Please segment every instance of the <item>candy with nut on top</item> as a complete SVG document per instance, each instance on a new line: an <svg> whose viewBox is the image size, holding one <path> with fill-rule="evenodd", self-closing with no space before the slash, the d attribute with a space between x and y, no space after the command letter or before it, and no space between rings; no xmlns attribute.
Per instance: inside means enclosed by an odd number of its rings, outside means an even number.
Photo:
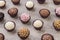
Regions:
<svg viewBox="0 0 60 40"><path fill-rule="evenodd" d="M55 20L53 23L54 28L58 31L60 31L60 20Z"/></svg>
<svg viewBox="0 0 60 40"><path fill-rule="evenodd" d="M18 31L18 36L22 39L27 39L29 37L30 33L29 29L24 27L22 28Z"/></svg>

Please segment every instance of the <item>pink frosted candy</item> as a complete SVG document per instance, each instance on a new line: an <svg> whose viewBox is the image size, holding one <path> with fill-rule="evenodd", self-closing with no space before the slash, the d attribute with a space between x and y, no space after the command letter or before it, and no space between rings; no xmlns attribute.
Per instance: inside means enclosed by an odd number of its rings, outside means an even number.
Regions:
<svg viewBox="0 0 60 40"><path fill-rule="evenodd" d="M56 9L56 13L59 15L60 15L60 7Z"/></svg>
<svg viewBox="0 0 60 40"><path fill-rule="evenodd" d="M22 21L26 22L26 20L27 22L30 18L29 14L23 13L20 17Z"/></svg>

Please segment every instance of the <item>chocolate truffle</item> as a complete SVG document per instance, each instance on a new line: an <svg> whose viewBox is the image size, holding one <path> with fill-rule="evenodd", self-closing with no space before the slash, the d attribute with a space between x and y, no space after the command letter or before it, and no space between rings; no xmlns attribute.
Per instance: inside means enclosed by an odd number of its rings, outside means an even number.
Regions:
<svg viewBox="0 0 60 40"><path fill-rule="evenodd" d="M53 23L54 28L58 31L60 31L60 20L55 20Z"/></svg>
<svg viewBox="0 0 60 40"><path fill-rule="evenodd" d="M41 30L41 28L42 28L44 23L42 22L44 21L42 21L38 19L34 21L33 22L34 29L35 27L37 30Z"/></svg>
<svg viewBox="0 0 60 40"><path fill-rule="evenodd" d="M39 12L39 14L42 16L40 17L46 18L50 15L50 11L47 9L41 9Z"/></svg>
<svg viewBox="0 0 60 40"><path fill-rule="evenodd" d="M59 5L60 4L60 0L53 0L54 4Z"/></svg>
<svg viewBox="0 0 60 40"><path fill-rule="evenodd" d="M33 9L34 5L35 4L31 1L27 1L26 6L26 8L30 10Z"/></svg>
<svg viewBox="0 0 60 40"><path fill-rule="evenodd" d="M59 17L60 17L60 7L59 7L55 9L56 16Z"/></svg>
<svg viewBox="0 0 60 40"><path fill-rule="evenodd" d="M14 3L12 4L16 4L15 5L20 3L20 0L10 0Z"/></svg>
<svg viewBox="0 0 60 40"><path fill-rule="evenodd" d="M18 9L16 8L12 8L8 10L8 14L12 17L16 17L18 13Z"/></svg>
<svg viewBox="0 0 60 40"><path fill-rule="evenodd" d="M44 0L36 0L38 1L38 3L42 4L46 1Z"/></svg>
<svg viewBox="0 0 60 40"><path fill-rule="evenodd" d="M20 17L19 17L22 23L26 24L27 23L28 23L31 18L29 14L25 13L23 13L23 15L22 13Z"/></svg>
<svg viewBox="0 0 60 40"><path fill-rule="evenodd" d="M18 35L21 39L25 39L29 36L30 32L27 28L22 28L18 31Z"/></svg>
<svg viewBox="0 0 60 40"><path fill-rule="evenodd" d="M43 34L41 38L41 40L54 40L54 37L50 34Z"/></svg>
<svg viewBox="0 0 60 40"><path fill-rule="evenodd" d="M0 40L4 40L5 38L5 37L1 32L0 34Z"/></svg>
<svg viewBox="0 0 60 40"><path fill-rule="evenodd" d="M0 8L1 8L5 7L6 3L6 1L4 0L0 0Z"/></svg>
<svg viewBox="0 0 60 40"><path fill-rule="evenodd" d="M4 13L0 12L0 20L1 22L4 18Z"/></svg>
<svg viewBox="0 0 60 40"><path fill-rule="evenodd" d="M4 28L8 31L13 31L14 30L16 26L15 22L11 21L7 22L6 22L4 26Z"/></svg>

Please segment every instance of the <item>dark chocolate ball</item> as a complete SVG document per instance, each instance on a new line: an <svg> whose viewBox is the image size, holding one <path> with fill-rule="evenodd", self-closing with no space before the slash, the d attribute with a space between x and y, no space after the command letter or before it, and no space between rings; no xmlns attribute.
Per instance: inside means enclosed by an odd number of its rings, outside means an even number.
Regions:
<svg viewBox="0 0 60 40"><path fill-rule="evenodd" d="M44 0L36 0L38 1L38 3L42 4L46 1Z"/></svg>
<svg viewBox="0 0 60 40"><path fill-rule="evenodd" d="M60 4L60 0L53 0L54 4L59 5Z"/></svg>
<svg viewBox="0 0 60 40"><path fill-rule="evenodd" d="M41 38L41 40L54 40L54 37L50 34L43 34Z"/></svg>
<svg viewBox="0 0 60 40"><path fill-rule="evenodd" d="M14 3L12 4L19 4L20 2L20 0L10 0Z"/></svg>
<svg viewBox="0 0 60 40"><path fill-rule="evenodd" d="M1 32L0 34L0 40L4 40L5 38L5 37Z"/></svg>
<svg viewBox="0 0 60 40"><path fill-rule="evenodd" d="M41 9L39 12L39 14L42 16L40 17L46 18L50 15L50 11L47 9Z"/></svg>
<svg viewBox="0 0 60 40"><path fill-rule="evenodd" d="M13 17L17 16L18 10L17 8L12 8L8 10L8 14L12 17Z"/></svg>
<svg viewBox="0 0 60 40"><path fill-rule="evenodd" d="M0 12L0 20L1 22L4 18L4 13Z"/></svg>

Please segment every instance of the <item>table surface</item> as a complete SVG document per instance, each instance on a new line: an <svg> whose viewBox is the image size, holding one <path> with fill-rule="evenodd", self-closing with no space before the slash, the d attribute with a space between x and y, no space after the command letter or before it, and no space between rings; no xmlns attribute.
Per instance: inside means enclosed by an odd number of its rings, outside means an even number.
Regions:
<svg viewBox="0 0 60 40"><path fill-rule="evenodd" d="M0 12L3 12L5 15L4 21L0 22L0 33L3 33L5 36L5 40L22 40L18 37L17 33L19 29L23 27L27 27L30 31L30 36L25 40L41 40L41 36L46 33L52 34L53 35L55 40L60 40L60 32L56 31L53 26L53 21L58 19L60 18L56 17L55 12L54 13L55 8L59 7L60 5L54 5L53 0L45 0L47 1L43 4L40 4L36 1L38 0L30 0L33 1L34 3L34 9L30 11L26 9L25 4L27 1L30 1L28 0L21 0L20 4L19 5L15 5L10 1L12 0L6 0L6 7L2 9L0 9ZM14 21L16 23L16 27L14 31L12 32L7 32L4 28L4 23L8 21ZM29 23L28 24L24 24L20 22L22 21L18 20L20 19L18 18L22 12L23 14L24 12L29 13L31 17L31 19ZM36 30L32 25L32 24L35 19L39 19L43 20L44 24L43 29L42 27L41 31ZM10 17L8 13L7 12L9 8L11 8L14 7L18 8L19 12L18 13L18 17L17 17L15 18ZM51 13L49 17L45 19L42 18L39 14L39 10L45 8L49 10L50 10Z"/></svg>

